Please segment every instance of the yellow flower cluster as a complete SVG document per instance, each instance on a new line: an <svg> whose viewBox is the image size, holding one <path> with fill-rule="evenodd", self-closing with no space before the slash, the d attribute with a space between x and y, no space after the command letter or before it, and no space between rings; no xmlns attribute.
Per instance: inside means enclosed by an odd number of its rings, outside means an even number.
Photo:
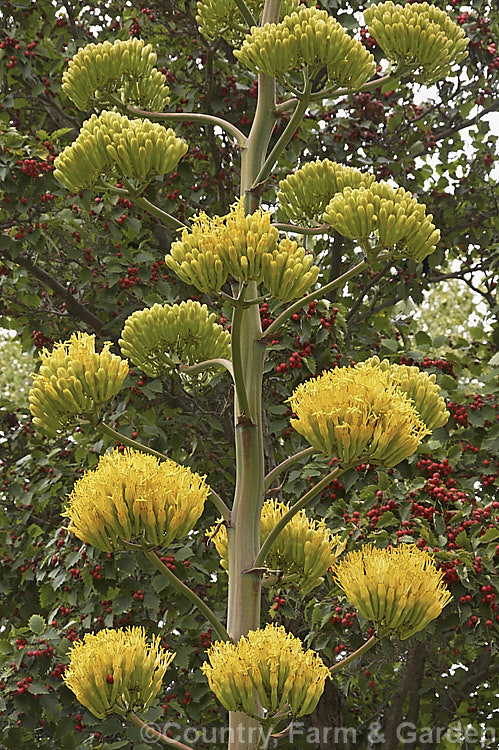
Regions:
<svg viewBox="0 0 499 750"><path fill-rule="evenodd" d="M326 12L315 8L300 7L298 11L284 17L281 22L252 27L241 48L233 52L239 62L251 71L278 77L283 77L286 73L308 67L312 73L326 65L329 82L355 90L359 89L375 72L374 56L358 41L350 37L339 22Z"/></svg>
<svg viewBox="0 0 499 750"><path fill-rule="evenodd" d="M95 352L95 336L84 333L72 334L69 341L56 343L51 352L44 348L40 354L41 366L38 373L32 376L34 381L29 394L30 410L33 416L33 423L43 432L50 436L56 435L58 431L78 424L79 418L95 421L99 418L102 405L106 403L119 392L129 371L128 362L113 354L109 350L111 343L106 341L100 353Z"/></svg>
<svg viewBox="0 0 499 750"><path fill-rule="evenodd" d="M441 571L437 570L431 557L425 552L412 545L401 544L397 547L377 549L370 545L349 553L336 565L334 572L336 581L347 597L365 619L375 623L378 636L393 635L403 640L424 628L429 622L437 617L452 597L444 585Z"/></svg>
<svg viewBox="0 0 499 750"><path fill-rule="evenodd" d="M109 103L109 95L117 96L124 104L129 104L155 111L162 111L169 101L169 89L166 83L166 76L155 67L157 56L152 50L152 46L141 39L134 38L125 41L117 40L112 43L108 41L97 44L91 43L80 49L70 62L62 78L62 89L78 108L85 111L99 103Z"/></svg>
<svg viewBox="0 0 499 750"><path fill-rule="evenodd" d="M430 431L439 428L446 424L450 415L446 407L444 399L440 394L440 388L436 382L436 375L421 371L418 367L398 364L390 364L387 359L381 361L375 356L363 362L358 364L357 368L375 367L391 372L397 382L398 386L410 399L422 420Z"/></svg>
<svg viewBox="0 0 499 750"><path fill-rule="evenodd" d="M194 220L191 228L182 232L181 240L172 243L170 252L165 258L166 264L185 282L193 285L203 293L218 292L229 277L239 281L260 281L278 300L287 301L300 297L317 279L320 268L312 265L313 258L294 242L286 238L279 242L278 230L270 224L271 214L260 209L246 216L242 202L238 202L232 208L229 214L223 217L216 216L212 218L203 213Z"/></svg>
<svg viewBox="0 0 499 750"><path fill-rule="evenodd" d="M83 125L75 142L65 148L54 160L54 177L72 191L77 191L95 186L102 177L136 179L142 183L150 181L154 176L171 172L188 150L187 144L176 136L173 130L146 119L132 119L111 111L104 111L98 116L94 114Z"/></svg>
<svg viewBox="0 0 499 750"><path fill-rule="evenodd" d="M354 188L348 186L334 195L327 206L322 219L343 236L365 242L374 234L377 240L373 255L377 255L381 248L390 249L390 253L393 258L411 258L418 263L434 251L440 238L440 233L433 224L431 214L427 216L425 206L421 204L407 191L400 187L395 189L385 182L373 182L368 186L362 186Z"/></svg>
<svg viewBox="0 0 499 750"><path fill-rule="evenodd" d="M303 645L299 639L285 631L284 626L268 625L263 629L251 631L235 645L229 642L216 642L208 652L209 663L202 664L202 669L208 680L211 689L225 708L230 711L243 711L256 719L258 710L255 698L256 693L262 707L270 716L282 711L295 718L311 713L323 692L326 679L330 676L329 671L317 654L311 650L303 651Z"/></svg>
<svg viewBox="0 0 499 750"><path fill-rule="evenodd" d="M100 457L96 469L87 471L75 484L63 515L71 520L68 528L81 540L103 551L110 552L120 547L122 540L142 539L154 545L167 546L172 540L182 538L193 528L203 511L205 502L210 490L203 477L168 459L161 462L153 456L125 448L123 453L116 450Z"/></svg>
<svg viewBox="0 0 499 750"><path fill-rule="evenodd" d="M237 46L242 43L247 29L247 25L236 3L232 0L198 0L196 19L200 33L208 39L213 40L220 36L232 46ZM264 0L246 0L246 4L257 24L262 14L264 4ZM281 4L280 17L288 15L297 9L299 5L299 0L283 0Z"/></svg>
<svg viewBox="0 0 499 750"><path fill-rule="evenodd" d="M345 547L339 536L333 536L326 527L324 520L318 521L308 519L303 509L293 516L277 537L264 562L273 580L272 574L281 574L278 580L279 586L296 585L304 595L322 583L326 572L335 562ZM264 542L269 534L285 514L289 511L290 505L274 499L267 499L264 504L261 512L260 535L260 545ZM229 567L227 533L226 528L221 522L207 531L212 540L221 558L221 565L227 571Z"/></svg>
<svg viewBox="0 0 499 750"><path fill-rule="evenodd" d="M447 13L436 6L426 2L401 5L390 1L368 7L364 12L364 19L371 34L390 60L395 61L401 69L415 70L414 79L423 83L432 83L446 77L449 73L452 65L461 62L468 54L467 48L469 43L462 28L450 19Z"/></svg>
<svg viewBox="0 0 499 750"><path fill-rule="evenodd" d="M154 636L151 643L147 642L143 628L133 627L128 629L103 629L96 634L90 633L74 643L69 653L70 663L63 676L65 683L74 693L79 702L98 718L102 719L114 712L122 714L127 711L142 712L148 709L160 689L165 672L175 655L161 648L159 636Z"/></svg>
<svg viewBox="0 0 499 750"><path fill-rule="evenodd" d="M189 300L176 304L155 305L133 313L127 318L119 342L122 353L151 377L156 377L175 368L177 362L188 365L214 358L231 358L231 338L229 332L216 322L218 316L214 313L209 314L207 306L195 301Z"/></svg>
<svg viewBox="0 0 499 750"><path fill-rule="evenodd" d="M364 173L357 169L334 162L327 159L307 163L302 167L279 182L279 189L277 196L281 210L286 216L290 220L301 226L305 226L322 221L323 214L328 204L335 194L341 192L347 187L356 188L361 186L369 187L375 179L374 175Z"/></svg>
<svg viewBox="0 0 499 750"><path fill-rule="evenodd" d="M324 372L319 376L300 384L289 399L295 418L291 419L291 425L314 447L320 452L337 457L342 466L353 466L361 460L390 467L394 466L415 452L421 440L430 432L407 396L400 388L392 373L379 367L353 368L343 367Z"/></svg>

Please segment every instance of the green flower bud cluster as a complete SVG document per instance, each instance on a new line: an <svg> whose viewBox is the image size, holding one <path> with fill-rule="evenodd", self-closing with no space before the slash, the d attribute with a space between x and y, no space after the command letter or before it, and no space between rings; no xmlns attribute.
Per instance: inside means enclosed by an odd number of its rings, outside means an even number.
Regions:
<svg viewBox="0 0 499 750"><path fill-rule="evenodd" d="M461 62L468 54L467 48L469 43L462 28L452 21L446 12L426 2L400 5L390 1L371 6L364 11L364 18L370 32L390 60L394 61L401 67L409 67L418 71L414 77L417 82L430 83L443 79L448 75L453 64Z"/></svg>
<svg viewBox="0 0 499 750"><path fill-rule="evenodd" d="M30 410L33 416L33 422L41 431L50 436L55 436L58 431L78 424L79 418L87 419L93 421L99 417L102 404L106 403L119 392L128 373L128 362L113 354L109 350L111 343L106 341L100 353L95 352L95 336L84 333L73 334L69 341L56 343L52 353L44 348L40 354L42 364L38 373L33 376L34 382L29 394Z"/></svg>
<svg viewBox="0 0 499 750"><path fill-rule="evenodd" d="M94 115L84 123L75 142L67 147L54 160L54 176L70 190L76 191L96 185L102 176L121 178L135 178L143 182L148 182L156 175L170 173L188 150L188 145L176 136L175 132L149 120L135 119L131 120L127 117L111 111L104 111L98 116Z"/></svg>
<svg viewBox="0 0 499 750"><path fill-rule="evenodd" d="M220 36L232 46L238 46L242 43L247 32L247 25L234 0L198 0L196 19L200 33L207 39L214 40ZM246 0L246 4L256 22L261 18L265 0ZM281 19L299 8L299 0L282 0L280 14Z"/></svg>
<svg viewBox="0 0 499 750"><path fill-rule="evenodd" d="M286 301L299 297L318 278L319 268L312 265L312 257L294 242L286 238L279 242L279 231L270 224L271 214L260 209L252 214L245 215L243 204L239 202L233 206L229 214L223 217L216 216L212 218L203 213L194 220L190 230L183 230L181 240L172 243L170 254L165 257L166 264L184 281L205 293L218 292L229 277L241 281L253 280L260 283L278 299Z"/></svg>
<svg viewBox="0 0 499 750"><path fill-rule="evenodd" d="M398 386L412 401L421 419L431 431L446 424L450 415L446 407L445 401L440 394L440 388L436 382L436 375L422 371L416 366L410 366L403 364L392 364L386 359L380 361L378 357L374 356L363 362L358 364L356 368L374 367L391 372L396 380Z"/></svg>
<svg viewBox="0 0 499 750"><path fill-rule="evenodd" d="M253 27L239 50L235 50L234 54L241 64L254 72L280 77L294 69L300 70L307 66L312 71L327 65L327 74L330 81L353 90L359 89L375 72L374 57L359 41L351 38L339 23L325 11L302 7L298 11L287 16L279 23L266 24L261 27Z"/></svg>
<svg viewBox="0 0 499 750"><path fill-rule="evenodd" d="M311 650L304 651L302 642L279 625L268 624L265 628L251 631L236 644L227 641L214 643L207 653L209 661L204 663L201 668L208 680L211 689L225 708L230 711L242 711L262 722L262 717L258 715L258 703L271 717L277 712L286 716L298 717L311 713L316 706L323 692L326 679L330 678L330 672L318 654Z"/></svg>
<svg viewBox="0 0 499 750"><path fill-rule="evenodd" d="M339 536L333 536L326 527L324 520L318 521L308 519L304 510L300 510L284 527L273 544L264 562L265 566L269 569L270 577L265 583L271 584L275 579L271 574L279 572L279 586L297 585L302 593L307 593L321 584L327 571L335 562L345 547ZM283 503L274 498L266 500L262 508L260 530L260 544L264 543L270 533L290 508L289 503ZM229 567L227 531L220 518L218 524L207 531L221 559L221 565L227 571Z"/></svg>
<svg viewBox="0 0 499 750"><path fill-rule="evenodd" d="M119 342L122 353L151 377L156 377L165 372L171 372L178 363L189 365L215 358L231 358L231 340L230 333L217 323L217 313L208 314L207 306L195 301L190 300L175 304L156 305L135 312L127 318Z"/></svg>
<svg viewBox="0 0 499 750"><path fill-rule="evenodd" d="M345 166L332 161L327 159L307 163L280 182L277 197L282 211L288 219L301 226L305 226L321 222L326 207L335 194L343 191L345 187L357 188L361 186L369 187L375 179L374 175L370 175L352 167Z"/></svg>
<svg viewBox="0 0 499 750"><path fill-rule="evenodd" d="M368 187L351 188L347 186L341 193L337 193L328 204L323 219L342 235L365 242L373 233L378 238L373 256L375 257L381 248L391 249L392 258L410 258L418 263L434 251L440 238L440 232L434 226L431 214L427 216L425 206L417 202L408 191L400 187L395 189L385 182L374 182ZM371 252L366 250L369 258Z"/></svg>
<svg viewBox="0 0 499 750"><path fill-rule="evenodd" d="M157 55L152 50L152 46L141 39L134 38L126 41L118 40L113 43L107 41L97 44L91 43L80 49L70 62L62 78L62 89L80 110L87 110L100 102L109 103L109 95L117 96L124 104L130 104L155 111L162 111L169 102L169 89L165 82L167 78L155 66Z"/></svg>

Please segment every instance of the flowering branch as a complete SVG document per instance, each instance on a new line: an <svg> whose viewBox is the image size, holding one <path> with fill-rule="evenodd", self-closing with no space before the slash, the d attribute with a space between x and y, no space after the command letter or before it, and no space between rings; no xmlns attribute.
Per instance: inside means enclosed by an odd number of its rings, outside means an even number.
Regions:
<svg viewBox="0 0 499 750"><path fill-rule="evenodd" d="M193 591L176 576L161 560L156 551L142 547L142 551L145 556L168 580L176 589L190 600L206 618L214 628L219 638L224 641L229 640L229 636L226 630L220 621L208 605Z"/></svg>
<svg viewBox="0 0 499 750"><path fill-rule="evenodd" d="M336 663L330 667L330 672L331 674L336 671L358 658L366 652L376 644L379 640L378 636L373 635L360 647L346 658Z"/></svg>
<svg viewBox="0 0 499 750"><path fill-rule="evenodd" d="M124 444L134 449L151 454L162 460L167 460L167 456L145 445L144 445L133 439L121 434L113 428L103 422L99 422L96 426L101 432L113 438L117 442Z"/></svg>
<svg viewBox="0 0 499 750"><path fill-rule="evenodd" d="M192 750L192 748L158 731L139 718L135 713L131 712L126 714L126 718L143 730L142 733L146 742L153 737L166 744L179 750Z"/></svg>
<svg viewBox="0 0 499 750"><path fill-rule="evenodd" d="M325 224L319 225L315 227L301 227L296 225L284 223L276 222L271 225L281 231L304 235L308 235L323 234L329 233L331 228L330 225Z"/></svg>
<svg viewBox="0 0 499 750"><path fill-rule="evenodd" d="M268 473L265 478L265 488L268 489L276 476L286 470L297 461L312 454L315 450L311 445L301 451L289 457L283 461Z"/></svg>
<svg viewBox="0 0 499 750"><path fill-rule="evenodd" d="M109 94L108 97L109 101L119 107L126 112L153 120L166 121L179 121L196 122L214 125L218 126L234 137L241 148L245 146L246 140L246 136L234 125L228 121L217 116L203 113L185 112L170 112L164 113L147 111L123 103L119 98Z"/></svg>
<svg viewBox="0 0 499 750"><path fill-rule="evenodd" d="M245 1L243 0L234 0L235 4L249 27L257 25L257 22L253 16Z"/></svg>
<svg viewBox="0 0 499 750"><path fill-rule="evenodd" d="M254 562L254 568L262 567L267 556L275 540L283 529L291 519L295 515L309 503L318 493L332 482L344 469L337 467L314 486L285 513L269 534L262 545L258 554Z"/></svg>
<svg viewBox="0 0 499 750"><path fill-rule="evenodd" d="M308 303L322 296L326 295L331 291L340 286L367 268L369 265L367 261L363 260L351 269L335 279L331 282L325 285L294 303L280 314L274 321L265 331L265 337L273 335L282 327L287 319L295 312L303 307Z"/></svg>
<svg viewBox="0 0 499 750"><path fill-rule="evenodd" d="M188 226L146 199L142 196L136 194L131 185L126 189L119 188L106 183L103 185L108 191L128 198L149 213L159 219L164 223L177 229L186 229Z"/></svg>
<svg viewBox="0 0 499 750"><path fill-rule="evenodd" d="M229 360L222 358L215 358L191 365L187 365L179 364L177 368L179 372L194 375L199 373L214 366L219 365L225 368L231 375L234 380L234 373L232 364Z"/></svg>

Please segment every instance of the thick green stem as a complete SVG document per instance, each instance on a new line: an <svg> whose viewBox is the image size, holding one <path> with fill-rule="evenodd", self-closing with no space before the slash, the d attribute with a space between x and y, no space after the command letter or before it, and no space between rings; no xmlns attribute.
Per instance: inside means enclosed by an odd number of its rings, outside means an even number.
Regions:
<svg viewBox="0 0 499 750"><path fill-rule="evenodd" d="M266 538L255 560L254 565L255 570L264 566L265 560L274 542L280 533L290 520L313 499L316 495L336 478L343 470L338 467L321 480L295 503L290 509L279 521Z"/></svg>
<svg viewBox="0 0 499 750"><path fill-rule="evenodd" d="M222 624L207 604L193 591L176 576L161 560L155 551L142 548L143 553L148 560L165 576L174 588L192 602L211 624L220 639L225 641L229 639L228 634Z"/></svg>
<svg viewBox="0 0 499 750"><path fill-rule="evenodd" d="M262 193L262 187L266 182L279 157L291 140L302 120L308 106L311 86L309 79L306 84L302 99L298 101L295 109L286 127L259 171L250 190L256 190Z"/></svg>
<svg viewBox="0 0 499 750"><path fill-rule="evenodd" d="M310 302L318 298L327 294L336 288L344 285L349 280L367 268L369 266L368 261L364 260L331 282L323 286L294 303L280 314L276 320L266 329L265 334L266 339L276 334L284 324L291 316L294 313Z"/></svg>
<svg viewBox="0 0 499 750"><path fill-rule="evenodd" d="M330 672L332 673L344 667L351 662L358 658L366 652L371 648L379 641L378 637L374 635L360 647L354 652L344 659L336 663L330 667Z"/></svg>
<svg viewBox="0 0 499 750"><path fill-rule="evenodd" d="M151 741L153 737L159 741L171 747L177 748L177 750L193 750L192 748L162 733L151 727L145 722L138 717L135 713L131 712L126 714L126 718L135 725L141 728L141 734L146 743Z"/></svg>
<svg viewBox="0 0 499 750"><path fill-rule="evenodd" d="M247 404L240 404L237 391L234 405L236 468L236 485L230 523L227 529L229 563L228 606L227 629L231 638L236 642L250 630L258 629L260 625L261 577L251 571L260 543L260 517L264 494L264 466L262 400L262 383L265 352L258 305L236 311L236 326L232 331L232 347L240 363L234 367L236 377L241 379ZM259 74L257 107L251 130L241 155L241 192L246 213L252 213L258 208L260 200L256 192L248 193L263 163L275 122L275 78ZM258 721L240 712L231 712L229 716L229 750L257 750L260 734ZM266 0L261 23L278 21L280 0ZM257 284L253 281L248 284L246 298L257 299Z"/></svg>

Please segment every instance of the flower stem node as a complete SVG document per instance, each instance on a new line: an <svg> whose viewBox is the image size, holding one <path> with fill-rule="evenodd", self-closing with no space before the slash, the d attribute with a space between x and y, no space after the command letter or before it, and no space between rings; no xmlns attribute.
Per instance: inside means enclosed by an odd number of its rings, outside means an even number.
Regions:
<svg viewBox="0 0 499 750"><path fill-rule="evenodd" d="M154 456L125 448L123 453L117 450L101 456L96 469L87 471L75 484L63 516L69 518L69 530L84 542L106 552L114 551L122 546L122 540L131 541L135 539L157 546L166 546L174 540L182 538L193 528L203 511L205 502L210 490L203 477L169 459L161 462Z"/></svg>
<svg viewBox="0 0 499 750"><path fill-rule="evenodd" d="M170 173L188 150L187 143L176 136L173 130L145 119L132 119L111 111L104 111L98 116L94 114L84 123L76 140L59 154L54 161L54 176L70 190L75 192L96 186L102 178L128 179L137 180L140 186L151 181L155 176Z"/></svg>
<svg viewBox="0 0 499 750"><path fill-rule="evenodd" d="M318 521L308 519L303 509L293 516L277 537L264 562L265 566L274 572L279 571L279 587L295 585L304 595L323 583L325 574L335 562L345 547L339 536L333 536L326 527L324 520ZM260 531L260 543L262 544L280 520L290 509L290 505L274 499L267 499L262 508ZM219 523L207 531L221 558L221 566L228 571L228 547L226 526Z"/></svg>
<svg viewBox="0 0 499 750"><path fill-rule="evenodd" d="M60 431L76 426L81 419L97 422L101 414L101 407L119 392L129 371L128 362L109 352L111 342L105 343L100 353L95 352L95 336L84 333L74 333L68 341L56 343L51 353L45 348L40 352L41 365L38 373L33 375L33 385L29 393L30 409L35 426L49 436L54 436Z"/></svg>
<svg viewBox="0 0 499 750"><path fill-rule="evenodd" d="M271 624L262 629L251 631L236 644L229 642L216 642L207 652L209 661L201 667L208 680L211 689L225 708L230 711L242 711L259 720L257 702L261 705L269 718L277 713L295 718L311 713L316 706L323 692L326 678L330 678L329 671L319 656L312 650L303 651L303 644L299 639L285 631L284 627Z"/></svg>
<svg viewBox="0 0 499 750"><path fill-rule="evenodd" d="M170 252L165 258L166 264L185 282L191 284L204 293L218 292L229 277L241 282L254 281L261 284L278 299L286 301L300 297L318 278L319 267L312 265L313 258L294 242L286 238L280 241L278 230L271 225L271 214L260 209L251 214L245 215L243 204L240 200L226 216L212 218L203 213L194 219L191 229L182 231L181 240L172 243Z"/></svg>
<svg viewBox="0 0 499 750"><path fill-rule="evenodd" d="M368 367L378 367L392 373L398 383L398 387L407 395L414 405L422 420L430 431L434 430L445 425L449 418L450 414L446 407L445 401L440 394L440 388L436 382L436 375L421 371L418 367L398 364L391 364L387 359L381 361L375 356L363 362L358 364L356 369Z"/></svg>
<svg viewBox="0 0 499 750"><path fill-rule="evenodd" d="M103 629L96 634L87 632L83 640L76 641L69 652L70 664L63 676L64 682L75 693L77 700L99 719L103 719L113 712L121 714L131 711L141 713L147 710L160 690L165 671L176 655L160 647L160 637L155 635L149 644L146 640L144 629L138 626L126 629Z"/></svg>
<svg viewBox="0 0 499 750"><path fill-rule="evenodd" d="M443 573L438 570L429 554L413 545L402 544L397 547L377 549L371 545L364 545L361 549L348 553L333 569L335 580L362 616L375 624L378 637L394 636L403 640L426 627L429 622L439 616L443 608L452 597L443 583Z"/></svg>
<svg viewBox="0 0 499 750"><path fill-rule="evenodd" d="M316 222L321 222L327 206L334 195L343 191L345 187L357 188L362 186L368 188L375 179L374 175L370 175L355 168L342 165L327 159L307 163L295 172L279 182L279 190L277 196L281 210L289 220L301 226L313 226Z"/></svg>
<svg viewBox="0 0 499 750"><path fill-rule="evenodd" d="M196 20L200 32L206 39L213 40L221 37L232 46L239 46L243 41L249 25L247 21L243 16L234 0L198 0ZM264 0L246 0L246 5L256 23L260 18L265 4ZM283 0L281 4L280 17L283 18L299 8L299 0Z"/></svg>
<svg viewBox="0 0 499 750"><path fill-rule="evenodd" d="M122 353L151 377L157 377L162 374L174 372L178 363L189 365L211 359L220 358L231 359L231 336L221 325L215 322L219 317L214 313L209 313L206 305L201 305L198 301L187 300L178 304L168 305L155 304L150 308L136 311L127 318L119 342ZM221 369L215 366L207 374L206 370L200 377L205 380Z"/></svg>
<svg viewBox="0 0 499 750"><path fill-rule="evenodd" d="M323 220L342 236L359 240L363 243L366 250L367 259L372 263L382 248L388 250L393 259L411 259L418 263L435 250L441 234L432 223L432 215L426 215L426 207L421 204L404 188L395 188L384 182L372 182L369 187L363 186L353 188L348 186L333 196L323 215ZM375 241L372 247L366 245L371 238Z"/></svg>
<svg viewBox="0 0 499 750"><path fill-rule="evenodd" d="M301 7L298 11L286 16L278 23L270 23L253 27L239 50L234 50L234 55L243 66L254 72L282 78L293 70L308 69L311 78L321 68L326 67L329 82L356 91L375 74L375 64L373 55L363 46L361 42L350 37L339 22L325 11L314 8Z"/></svg>
<svg viewBox="0 0 499 750"><path fill-rule="evenodd" d="M462 28L450 19L447 13L436 6L426 2L401 5L391 1L369 6L364 12L364 19L370 34L376 41L390 60L395 62L402 71L409 70L415 81L428 84L433 83L448 76L453 65L462 62L468 54L467 48L469 43Z"/></svg>
<svg viewBox="0 0 499 750"><path fill-rule="evenodd" d="M324 454L336 456L343 467L352 466L362 461L389 467L394 466L415 452L422 439L430 433L407 394L402 390L392 373L379 367L336 368L300 384L289 399L295 418L291 419L291 424L311 445Z"/></svg>
<svg viewBox="0 0 499 750"><path fill-rule="evenodd" d="M166 84L166 76L154 67L158 57L152 50L152 46L141 39L134 38L127 40L106 41L98 44L91 43L81 48L70 62L62 77L62 89L80 110L85 111L100 103L109 104L115 96L125 105L128 104L153 111L163 111L169 101L169 88Z"/></svg>

